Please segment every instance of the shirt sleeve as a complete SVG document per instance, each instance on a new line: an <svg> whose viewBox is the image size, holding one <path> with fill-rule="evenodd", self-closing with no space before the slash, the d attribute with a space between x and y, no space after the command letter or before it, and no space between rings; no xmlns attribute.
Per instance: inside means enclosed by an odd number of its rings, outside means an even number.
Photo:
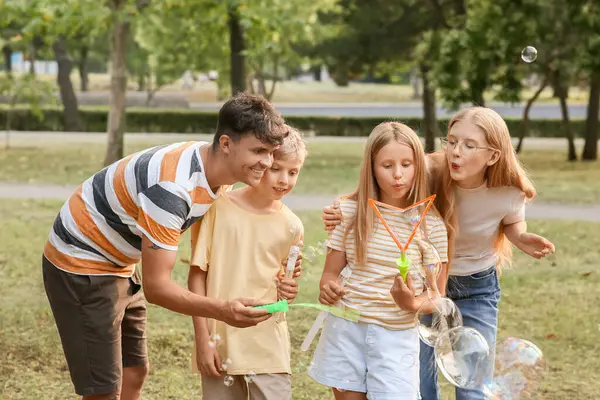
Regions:
<svg viewBox="0 0 600 400"><path fill-rule="evenodd" d="M428 238L429 243L425 246L425 250L423 253L423 264L425 265L434 264L439 262L446 263L448 262L448 237L446 228L444 222L438 218L434 218L428 225L430 226Z"/></svg>
<svg viewBox="0 0 600 400"><path fill-rule="evenodd" d="M523 193L519 192L519 193L510 204L511 204L510 210L505 216L502 221L503 225L508 225L523 221L525 220L525 197Z"/></svg>
<svg viewBox="0 0 600 400"><path fill-rule="evenodd" d="M208 270L210 263L211 249L214 230L216 211L217 207L213 205L202 218L203 219L192 226L191 238L192 246L192 255L190 265L198 267L204 271Z"/></svg>
<svg viewBox="0 0 600 400"><path fill-rule="evenodd" d="M184 225L190 212L192 200L189 194L184 187L173 182L161 182L148 188L138 196L139 204L138 217L136 223L136 227L151 241L156 245L164 249L173 251L177 250L182 228Z"/></svg>

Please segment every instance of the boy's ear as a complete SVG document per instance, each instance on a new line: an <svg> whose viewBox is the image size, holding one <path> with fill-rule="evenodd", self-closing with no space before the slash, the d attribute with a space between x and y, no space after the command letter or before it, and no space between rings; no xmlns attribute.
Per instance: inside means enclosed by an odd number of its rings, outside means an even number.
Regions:
<svg viewBox="0 0 600 400"><path fill-rule="evenodd" d="M232 139L227 135L221 135L219 138L219 146L222 151L226 154L230 154L231 153Z"/></svg>
<svg viewBox="0 0 600 400"><path fill-rule="evenodd" d="M490 159L487 163L487 166L491 166L495 164L499 160L500 156L500 150L497 150L495 149L492 154L491 158Z"/></svg>

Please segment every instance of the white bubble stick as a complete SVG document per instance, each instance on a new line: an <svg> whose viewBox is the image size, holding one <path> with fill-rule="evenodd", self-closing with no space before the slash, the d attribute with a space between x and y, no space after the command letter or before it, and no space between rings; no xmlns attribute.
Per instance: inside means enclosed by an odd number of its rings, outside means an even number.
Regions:
<svg viewBox="0 0 600 400"><path fill-rule="evenodd" d="M293 245L290 249L288 256L288 259L286 267L285 274L286 278L292 278L294 273L296 261L297 261L300 251L300 250L299 246Z"/></svg>
<svg viewBox="0 0 600 400"><path fill-rule="evenodd" d="M300 347L302 351L307 351L312 343L317 334L326 318L329 312L326 311L321 311L315 320L312 326ZM345 267L340 274L337 281L339 285L343 287L346 281L350 277L351 273L350 268Z"/></svg>

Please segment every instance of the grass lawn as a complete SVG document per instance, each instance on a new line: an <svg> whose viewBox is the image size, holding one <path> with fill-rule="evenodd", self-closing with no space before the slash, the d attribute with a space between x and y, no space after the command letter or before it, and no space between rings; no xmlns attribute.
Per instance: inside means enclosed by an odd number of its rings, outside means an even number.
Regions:
<svg viewBox="0 0 600 400"><path fill-rule="evenodd" d="M61 148L57 146L17 147L6 150L0 150L0 181L7 181L48 183L77 185L101 168L105 150L105 144L72 144ZM534 179L539 194L538 201L595 204L600 203L600 166L598 162L592 163L576 162L572 163L566 162L566 150L546 149L537 150L526 147L524 153L520 156ZM356 184L364 145L362 141L350 142L333 142L311 141L309 145L309 155L294 193L329 194L342 194L353 190ZM146 143L133 142L125 144L127 154L158 144L160 142Z"/></svg>
<svg viewBox="0 0 600 400"><path fill-rule="evenodd" d="M600 389L597 372L600 368L599 316L598 312L600 276L596 270L600 244L600 224L578 222L530 221L530 229L544 234L556 243L557 255L554 260L536 261L517 254L514 269L505 272L501 280L503 291L501 303L500 338L515 336L531 340L541 348L549 366L547 375L538 394L538 400L595 399ZM54 201L28 201L0 200L0 218L3 224L0 234L0 320L0 397L7 399L74 399L58 336L45 296L41 279L40 257L43 244L61 203ZM152 371L144 390L144 399L198 399L200 391L199 379L190 372L190 356L192 349L192 332L191 319L150 305L148 335ZM306 373L314 346L305 354L298 349L317 312L309 309L294 309L289 315L293 353L292 358L294 399L332 399L328 389L313 382ZM298 301L315 302L322 262L311 265L305 264ZM314 243L324 238L318 212L300 214L307 231L306 244ZM188 266L179 262L174 271L176 279L184 285ZM185 240L181 250L181 258L187 257L189 249ZM444 399L455 398L450 393L451 388L446 382Z"/></svg>

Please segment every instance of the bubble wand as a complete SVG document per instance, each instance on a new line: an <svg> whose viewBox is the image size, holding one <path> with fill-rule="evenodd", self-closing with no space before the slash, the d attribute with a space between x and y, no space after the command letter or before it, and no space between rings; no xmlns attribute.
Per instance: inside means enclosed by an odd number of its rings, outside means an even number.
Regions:
<svg viewBox="0 0 600 400"><path fill-rule="evenodd" d="M328 311L322 311L317 317L314 322L303 342L301 345L301 351L307 351L316 336L324 321L328 314ZM351 275L351 271L349 267L345 267L340 274L337 281L338 284L343 287L350 276Z"/></svg>
<svg viewBox="0 0 600 400"><path fill-rule="evenodd" d="M386 229L390 234L392 238L397 245L400 251L400 257L396 259L396 264L400 273L400 274L405 282L410 266L410 260L406 253L410 244L423 220L423 218L427 213L433 204L436 195L434 194L404 209L392 206L372 199L368 199L369 204L372 208ZM427 203L421 217L414 223L414 227L404 246L400 241L398 237L381 213L378 207L379 206L403 212L409 209L412 209L424 203Z"/></svg>

